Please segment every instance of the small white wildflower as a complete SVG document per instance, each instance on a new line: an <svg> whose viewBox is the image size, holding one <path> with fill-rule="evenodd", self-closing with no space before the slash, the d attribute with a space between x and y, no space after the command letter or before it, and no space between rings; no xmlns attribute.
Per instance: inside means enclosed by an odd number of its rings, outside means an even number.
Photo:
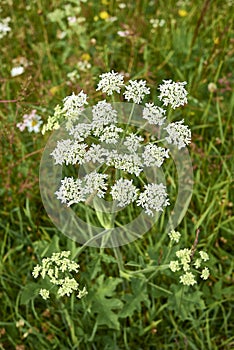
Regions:
<svg viewBox="0 0 234 350"><path fill-rule="evenodd" d="M63 296L65 295L70 296L71 293L72 295L72 292L78 290L78 287L79 285L74 278L65 277L64 280L61 281L62 286L58 288L58 294L59 296Z"/></svg>
<svg viewBox="0 0 234 350"><path fill-rule="evenodd" d="M103 90L101 91L108 94L106 95L112 95L114 91L118 93L120 93L120 90L123 85L124 87L124 78L122 74L117 73L112 70L112 72L104 73L100 75L101 80L99 82L96 91Z"/></svg>
<svg viewBox="0 0 234 350"><path fill-rule="evenodd" d="M165 149L166 148L158 147L153 144L149 144L144 147L144 151L142 155L142 157L144 160L144 165L147 166L152 166L161 167L165 159L165 158L169 158L168 152L170 151Z"/></svg>
<svg viewBox="0 0 234 350"><path fill-rule="evenodd" d="M82 290L79 290L79 292L77 296L79 298L81 298L88 294L88 293L85 286Z"/></svg>
<svg viewBox="0 0 234 350"><path fill-rule="evenodd" d="M51 154L55 161L55 164L59 164L61 165L65 163L66 165L73 164L80 164L84 163L84 157L86 152L87 144L83 143L79 143L78 141L74 141L70 139L66 139L66 140L57 141L57 145L53 152Z"/></svg>
<svg viewBox="0 0 234 350"><path fill-rule="evenodd" d="M180 276L180 283L184 284L182 285L186 285L188 286L196 284L198 282L195 280L195 276L190 272L186 272L184 275Z"/></svg>
<svg viewBox="0 0 234 350"><path fill-rule="evenodd" d="M187 146L186 145L190 144L191 140L191 130L187 127L189 126L182 124L184 123L184 119L180 121L168 124L168 126L163 130L166 130L169 136L168 136L165 138L168 143L176 145L178 148L179 149L180 149Z"/></svg>
<svg viewBox="0 0 234 350"><path fill-rule="evenodd" d="M150 94L150 88L146 87L146 81L142 80L137 81L129 80L129 85L126 85L125 87L125 91L123 94L125 99L129 101L132 100L133 100L133 102L137 104L141 103L146 94Z"/></svg>
<svg viewBox="0 0 234 350"><path fill-rule="evenodd" d="M201 278L205 280L207 280L209 276L210 275L209 270L206 266L202 271Z"/></svg>
<svg viewBox="0 0 234 350"><path fill-rule="evenodd" d="M138 189L132 184L132 180L128 180L122 178L116 181L116 182L111 188L110 194L112 195L113 199L117 201L117 206L122 207L124 207L135 201L138 195Z"/></svg>
<svg viewBox="0 0 234 350"><path fill-rule="evenodd" d="M97 196L101 198L104 197L105 193L107 189L107 186L105 182L108 177L108 175L106 174L102 174L98 173L95 171L93 171L85 176L84 179L86 191L88 194L92 194L96 192L97 192Z"/></svg>
<svg viewBox="0 0 234 350"><path fill-rule="evenodd" d="M77 63L77 67L80 71L85 72L86 72L91 68L91 64L86 60L82 61L78 61Z"/></svg>
<svg viewBox="0 0 234 350"><path fill-rule="evenodd" d="M132 33L128 30L124 30L126 31L117 31L117 35L119 35L121 37L127 37L132 35Z"/></svg>
<svg viewBox="0 0 234 350"><path fill-rule="evenodd" d="M59 189L55 193L56 197L62 202L60 203L65 203L68 207L75 203L77 203L82 202L86 200L87 190L83 185L82 181L80 179L74 180L74 178L70 177L65 177L65 178L61 180L61 185Z"/></svg>
<svg viewBox="0 0 234 350"><path fill-rule="evenodd" d="M144 108L143 111L143 118L147 120L148 120L149 124L161 125L165 123L164 122L166 118L164 116L166 112L167 111L162 108L157 106L152 103L146 103Z"/></svg>
<svg viewBox="0 0 234 350"><path fill-rule="evenodd" d="M13 67L11 70L11 76L14 77L18 76L24 73L24 67L20 66L16 67Z"/></svg>
<svg viewBox="0 0 234 350"><path fill-rule="evenodd" d="M131 174L135 174L137 177L141 173L143 169L143 165L141 159L138 154L135 153L131 154L123 154L119 153L115 150L109 152L106 163L109 166L113 166L117 169L119 169L127 172Z"/></svg>
<svg viewBox="0 0 234 350"><path fill-rule="evenodd" d="M45 289L40 289L39 293L44 300L47 300L49 297L49 291Z"/></svg>
<svg viewBox="0 0 234 350"><path fill-rule="evenodd" d="M141 145L140 143L145 140L144 139L144 138L140 136L138 136L132 133L130 133L126 138L123 144L132 152L136 152L137 150Z"/></svg>
<svg viewBox="0 0 234 350"><path fill-rule="evenodd" d="M103 129L103 127L108 125L117 123L117 111L112 108L112 105L104 100L105 101L99 101L96 105L92 107L92 113L93 117L92 124L92 128L94 131L94 135L98 137L100 133Z"/></svg>
<svg viewBox="0 0 234 350"><path fill-rule="evenodd" d="M174 261L170 261L169 267L171 270L171 271L175 272L180 270L182 268L180 268L178 260Z"/></svg>
<svg viewBox="0 0 234 350"><path fill-rule="evenodd" d="M75 126L72 126L69 130L69 135L72 135L76 141L81 142L85 140L85 138L86 138L91 134L92 126L91 124L81 123Z"/></svg>
<svg viewBox="0 0 234 350"><path fill-rule="evenodd" d="M105 142L107 144L116 144L118 141L119 137L119 133L123 132L123 129L121 128L116 127L114 124L109 125L111 126L105 126L102 131L99 138L101 142Z"/></svg>
<svg viewBox="0 0 234 350"><path fill-rule="evenodd" d="M90 162L90 161L94 163L104 163L106 160L107 155L108 157L109 152L108 150L102 147L98 144L91 144L90 148L87 151L84 158L85 162Z"/></svg>
<svg viewBox="0 0 234 350"><path fill-rule="evenodd" d="M158 97L160 101L163 101L163 105L166 106L170 104L173 109L174 109L182 105L187 104L187 97L188 93L185 89L184 86L188 83L186 82L172 82L172 80L163 80L163 84L159 85L160 94Z"/></svg>
<svg viewBox="0 0 234 350"><path fill-rule="evenodd" d="M40 128L43 123L40 116L36 114L36 110L34 109L28 114L23 115L23 122L21 123L17 123L16 127L17 126L20 130L20 131L24 131L25 128L29 129L28 130L28 132L33 132L38 133L40 130Z"/></svg>
<svg viewBox="0 0 234 350"><path fill-rule="evenodd" d="M16 327L19 328L23 327L25 324L24 320L22 319L20 319L20 320L16 322Z"/></svg>
<svg viewBox="0 0 234 350"><path fill-rule="evenodd" d="M118 7L121 9L127 8L125 7L128 6L124 3L119 3Z"/></svg>
<svg viewBox="0 0 234 350"><path fill-rule="evenodd" d="M179 242L181 235L178 231L173 230L168 233L168 234L171 241L175 241L177 243Z"/></svg>
<svg viewBox="0 0 234 350"><path fill-rule="evenodd" d="M74 92L69 96L63 99L63 111L67 117L71 117L72 118L76 117L83 111L85 103L86 104L88 104L87 99L87 95L82 91L77 95L75 95Z"/></svg>
<svg viewBox="0 0 234 350"><path fill-rule="evenodd" d="M75 83L80 77L80 76L77 70L76 69L72 71L68 73L67 72L67 77L70 82Z"/></svg>
<svg viewBox="0 0 234 350"><path fill-rule="evenodd" d="M166 191L166 187L162 183L158 184L151 183L149 184L144 186L145 190L145 191L141 193L138 200L137 201L137 205L143 207L148 215L154 215L154 211L163 211L163 207L164 207L170 204L168 199L167 197L168 195Z"/></svg>
<svg viewBox="0 0 234 350"><path fill-rule="evenodd" d="M201 257L202 260L204 261L208 261L209 259L209 257L207 253L203 251L200 251L199 253Z"/></svg>
<svg viewBox="0 0 234 350"><path fill-rule="evenodd" d="M7 36L7 33L11 31L11 29L8 24L10 24L8 23L12 20L11 19L10 17L6 17L6 18L0 20L0 39L2 39L6 34Z"/></svg>
<svg viewBox="0 0 234 350"><path fill-rule="evenodd" d="M155 29L159 27L163 27L165 25L166 21L163 19L150 19L150 22L154 30Z"/></svg>
<svg viewBox="0 0 234 350"><path fill-rule="evenodd" d="M209 92L214 93L216 90L217 92L217 85L214 83L212 82L208 84L208 88L207 86Z"/></svg>
<svg viewBox="0 0 234 350"><path fill-rule="evenodd" d="M201 265L202 260L198 258L197 258L194 263L195 268L198 269Z"/></svg>

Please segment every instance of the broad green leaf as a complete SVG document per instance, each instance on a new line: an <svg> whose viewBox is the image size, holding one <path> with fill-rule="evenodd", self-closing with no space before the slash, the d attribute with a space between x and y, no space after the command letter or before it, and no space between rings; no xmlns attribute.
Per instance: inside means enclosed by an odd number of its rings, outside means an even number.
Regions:
<svg viewBox="0 0 234 350"><path fill-rule="evenodd" d="M123 281L119 278L114 278L110 277L104 281L104 275L101 275L96 282L98 287L92 294L92 312L97 313L97 321L98 325L105 325L110 328L119 330L120 328L118 319L118 315L113 310L121 309L123 304L119 299L115 298L111 298L115 292L116 286Z"/></svg>
<svg viewBox="0 0 234 350"><path fill-rule="evenodd" d="M145 280L137 278L135 278L131 280L132 294L127 294L122 298L125 302L124 306L121 312L120 313L120 317L131 317L135 311L141 312L141 303L144 303L148 308L150 305L150 301L149 301L147 289L146 285Z"/></svg>

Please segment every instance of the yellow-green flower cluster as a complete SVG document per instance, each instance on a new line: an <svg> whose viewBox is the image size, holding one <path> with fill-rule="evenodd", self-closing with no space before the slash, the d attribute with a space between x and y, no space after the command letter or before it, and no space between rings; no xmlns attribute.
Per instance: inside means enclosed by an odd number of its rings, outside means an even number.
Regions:
<svg viewBox="0 0 234 350"><path fill-rule="evenodd" d="M77 297L80 298L87 294L85 286L82 291L79 289L79 285L75 279L71 275L72 272L78 273L79 269L79 265L75 262L69 259L70 251L63 251L59 253L53 253L51 257L43 258L41 266L39 264L34 267L32 274L34 278L38 278L40 275L43 279L48 276L51 284L58 287L57 292L58 296L70 296L74 291L78 291ZM45 300L49 298L50 294L49 290L41 288L38 294Z"/></svg>
<svg viewBox="0 0 234 350"><path fill-rule="evenodd" d="M193 263L193 253L192 249L185 248L177 251L176 254L177 260L170 261L169 266L172 272L182 271L185 273L180 276L180 283L188 286L196 284L197 282L195 278L195 274L190 270L195 267L195 271L202 267L203 262L210 260L208 254L204 251L199 251L200 257L195 259ZM181 236L179 232L172 230L169 234L170 240L178 243ZM204 280L208 279L210 273L208 267L203 267L203 268L199 276Z"/></svg>

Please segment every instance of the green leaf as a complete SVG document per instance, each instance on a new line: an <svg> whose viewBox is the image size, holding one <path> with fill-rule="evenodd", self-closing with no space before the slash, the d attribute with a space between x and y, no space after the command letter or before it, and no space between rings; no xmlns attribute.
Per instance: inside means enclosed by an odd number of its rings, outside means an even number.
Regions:
<svg viewBox="0 0 234 350"><path fill-rule="evenodd" d="M20 304L22 305L26 305L29 301L33 299L38 295L40 288L40 287L37 283L31 282L33 283L28 283L23 289L21 293L20 300Z"/></svg>
<svg viewBox="0 0 234 350"><path fill-rule="evenodd" d="M145 280L137 278L133 278L131 282L131 285L133 294L129 294L124 296L123 298L125 302L125 304L121 312L120 313L120 317L131 317L135 311L141 312L141 305L142 301L148 308L150 305L150 301L148 297L148 293Z"/></svg>
<svg viewBox="0 0 234 350"><path fill-rule="evenodd" d="M172 284L171 289L172 293L168 299L168 308L169 310L173 310L177 316L178 316L183 320L189 319L191 317L191 313L197 310L201 310L205 309L205 304L203 299L202 298L203 293L201 291L197 290L189 292L185 290L185 287L183 286Z"/></svg>
<svg viewBox="0 0 234 350"><path fill-rule="evenodd" d="M96 320L98 325L105 325L110 328L119 330L120 327L118 319L118 315L113 310L121 309L123 304L119 299L115 298L111 298L115 292L116 286L123 281L119 278L114 278L110 277L104 281L104 275L101 275L96 282L98 286L97 288L90 296L92 299L92 312L97 313L97 318Z"/></svg>

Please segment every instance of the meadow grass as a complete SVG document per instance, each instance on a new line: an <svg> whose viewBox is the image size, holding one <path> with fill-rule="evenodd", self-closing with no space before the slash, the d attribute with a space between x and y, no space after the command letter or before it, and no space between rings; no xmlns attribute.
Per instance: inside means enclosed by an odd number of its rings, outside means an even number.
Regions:
<svg viewBox="0 0 234 350"><path fill-rule="evenodd" d="M10 17L11 32L1 39L0 75L1 83L0 113L1 157L0 177L1 181L0 262L0 349L35 349L39 350L54 349L111 349L145 349L192 349L226 350L234 348L233 309L233 164L233 117L234 93L229 87L233 82L232 68L233 64L233 1L127 1L85 1L77 6L78 1L55 0L51 1L16 1L6 0L1 3L0 18ZM198 287L178 288L178 279L168 270L157 270L156 266L165 260L168 248L168 237L156 227L139 239L116 250L90 247L83 248L65 236L56 229L46 213L41 200L38 182L40 158L49 135L20 132L16 126L24 114L35 108L45 123L55 106L66 96L83 89L89 96L93 105L102 95L95 90L98 74L112 70L127 73L131 79L145 79L152 90L156 102L158 84L164 79L188 82L189 104L173 114L173 118L183 117L192 130L192 142L189 148L194 170L194 187L192 199L186 214L178 229L182 233L181 247L191 247L194 241L196 230L200 229L198 248L206 250L210 257L209 266L211 273L208 281L200 282ZM82 285L86 285L89 294L79 301L73 297L45 301L33 294L35 286L31 273L34 266L50 253L64 249L70 250L81 266L79 277ZM11 69L21 63L27 61L24 74L11 78ZM69 26L67 17L72 14L85 19L79 24ZM149 19L164 19L166 24L153 30ZM78 78L73 81L69 80L67 74L77 69ZM89 63L90 67L82 71L76 62ZM216 91L209 91L208 83L216 84ZM168 181L173 184L176 174L172 174ZM166 217L166 213L159 222L162 228ZM125 32L124 36L118 35L118 31Z"/></svg>

